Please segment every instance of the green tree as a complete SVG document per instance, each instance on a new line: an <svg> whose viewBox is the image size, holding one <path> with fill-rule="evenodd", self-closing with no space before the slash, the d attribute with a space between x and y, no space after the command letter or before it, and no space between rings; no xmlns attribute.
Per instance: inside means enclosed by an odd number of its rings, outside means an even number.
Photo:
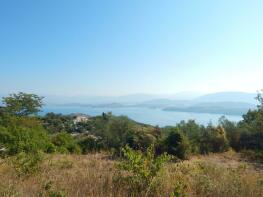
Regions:
<svg viewBox="0 0 263 197"><path fill-rule="evenodd" d="M205 130L205 127L196 123L195 120L190 120L186 122L184 121L182 121L178 124L176 126L179 130L180 131L184 133L188 138L190 143L191 151L193 153L200 153L200 137L201 133Z"/></svg>
<svg viewBox="0 0 263 197"><path fill-rule="evenodd" d="M224 129L225 128L219 127L215 128L212 128L211 135L211 140L210 144L211 142L212 151L215 152L222 152L227 150L229 145L228 143L228 139L226 137L226 133Z"/></svg>
<svg viewBox="0 0 263 197"><path fill-rule="evenodd" d="M104 134L107 142L106 142L108 147L114 148L118 150L120 150L120 148L125 146L128 142L128 139L130 139L130 135L132 132L132 124L127 117L121 116L119 117L111 117L106 127L106 130Z"/></svg>
<svg viewBox="0 0 263 197"><path fill-rule="evenodd" d="M241 147L240 146L240 141L241 133L239 127L238 129L237 123L233 122L230 121L223 116L219 119L219 125L225 130L227 139L228 139L230 147L231 147L236 150L239 151Z"/></svg>
<svg viewBox="0 0 263 197"><path fill-rule="evenodd" d="M210 152L222 152L227 150L229 146L228 140L226 136L226 133L223 127L220 126L216 127L209 125L200 137L200 150L202 154L207 154Z"/></svg>
<svg viewBox="0 0 263 197"><path fill-rule="evenodd" d="M40 110L43 104L42 101L43 97L39 97L38 95L33 94L29 94L21 92L17 94L11 94L7 97L4 97L3 99L3 103L5 106L5 108L4 108L7 113L18 116L26 116L33 115L37 114Z"/></svg>
<svg viewBox="0 0 263 197"><path fill-rule="evenodd" d="M190 144L188 139L186 135L176 129L177 130L172 130L164 141L165 151L169 154L174 155L181 159L187 159L190 153Z"/></svg>
<svg viewBox="0 0 263 197"><path fill-rule="evenodd" d="M260 92L256 98L259 102L259 104L255 110L249 110L244 116L243 114L243 119L240 123L239 121L238 127L240 131L240 145L241 149L247 149L262 150L263 148L263 98L261 93Z"/></svg>

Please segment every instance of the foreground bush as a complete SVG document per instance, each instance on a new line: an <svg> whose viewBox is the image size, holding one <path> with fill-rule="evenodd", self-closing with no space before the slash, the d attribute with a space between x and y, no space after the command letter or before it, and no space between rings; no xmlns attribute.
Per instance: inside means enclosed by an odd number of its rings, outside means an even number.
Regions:
<svg viewBox="0 0 263 197"><path fill-rule="evenodd" d="M49 153L54 151L54 146L51 142L50 138L47 133L38 120L34 118L14 117L9 117L6 121L4 126L0 127L0 144L6 148L9 155L13 155L22 152L29 152L41 150L41 151Z"/></svg>
<svg viewBox="0 0 263 197"><path fill-rule="evenodd" d="M116 177L116 181L123 187L127 187L131 196L135 195L139 193L144 193L146 197L148 194L152 193L158 184L158 177L165 163L170 160L170 156L166 154L161 155L155 158L155 155L153 146L150 146L145 154L141 152L132 150L130 147L126 146L122 150L125 160L118 165L118 168L129 173L127 174L120 174Z"/></svg>
<svg viewBox="0 0 263 197"><path fill-rule="evenodd" d="M12 165L16 172L19 177L24 176L28 176L33 174L39 172L41 163L42 163L44 157L42 152L38 151L29 153L22 152L11 158L10 159L10 164Z"/></svg>

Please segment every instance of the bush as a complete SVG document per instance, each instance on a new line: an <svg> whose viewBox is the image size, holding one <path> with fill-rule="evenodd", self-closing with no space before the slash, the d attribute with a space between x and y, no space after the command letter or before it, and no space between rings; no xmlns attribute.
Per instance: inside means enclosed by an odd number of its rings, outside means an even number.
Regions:
<svg viewBox="0 0 263 197"><path fill-rule="evenodd" d="M263 150L242 150L241 155L247 159L248 159L254 162L256 161L259 162L263 162Z"/></svg>
<svg viewBox="0 0 263 197"><path fill-rule="evenodd" d="M125 160L121 162L118 166L119 169L124 170L128 172L128 174L117 176L117 180L126 187L127 187L131 195L137 194L141 192L145 192L145 195L152 192L158 182L157 178L165 163L172 158L166 154L156 157L155 156L154 149L151 145L147 150L146 155L141 152L132 150L130 147L126 146L122 150Z"/></svg>
<svg viewBox="0 0 263 197"><path fill-rule="evenodd" d="M14 168L18 176L27 176L38 172L40 168L40 165L43 159L43 153L39 151L30 153L21 152L12 158L11 159L11 164Z"/></svg>
<svg viewBox="0 0 263 197"><path fill-rule="evenodd" d="M10 121L7 127L0 127L0 144L6 148L8 152L9 155L13 155L22 152L26 152L26 153L40 150L44 152L52 152L54 151L54 147L47 133L36 119L30 118L15 118L11 121Z"/></svg>
<svg viewBox="0 0 263 197"><path fill-rule="evenodd" d="M77 143L71 135L65 132L61 132L61 133L56 134L52 139L53 144L56 146L56 150L61 153L80 153L81 151L81 150Z"/></svg>
<svg viewBox="0 0 263 197"><path fill-rule="evenodd" d="M90 136L82 137L78 142L78 143L81 148L83 153L87 153L91 151L98 151L102 149L103 148L103 144L102 143L101 138L97 137L93 135L88 135Z"/></svg>

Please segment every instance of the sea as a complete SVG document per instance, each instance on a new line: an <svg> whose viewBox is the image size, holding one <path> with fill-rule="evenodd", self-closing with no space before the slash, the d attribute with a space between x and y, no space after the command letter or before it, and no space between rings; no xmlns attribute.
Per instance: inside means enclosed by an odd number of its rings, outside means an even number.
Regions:
<svg viewBox="0 0 263 197"><path fill-rule="evenodd" d="M43 115L49 112L60 113L65 115L75 113L81 113L93 116L101 115L104 111L105 113L110 112L114 115L123 115L128 117L138 122L162 127L165 126L171 126L175 125L181 121L195 120L197 123L205 125L211 123L216 126L220 117L225 116L228 120L236 122L240 121L242 118L242 116L234 115L215 114L203 113L178 112L172 111L163 111L162 109L141 107L103 107L69 106L61 106L54 105L50 106L45 106L40 114Z"/></svg>

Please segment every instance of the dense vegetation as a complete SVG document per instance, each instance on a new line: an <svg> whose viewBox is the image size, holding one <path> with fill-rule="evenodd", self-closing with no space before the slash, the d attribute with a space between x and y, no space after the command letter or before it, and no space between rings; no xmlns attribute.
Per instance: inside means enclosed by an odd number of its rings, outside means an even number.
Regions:
<svg viewBox="0 0 263 197"><path fill-rule="evenodd" d="M38 112L40 111L43 104L43 98L33 94L19 93L6 97L2 99L3 106L0 107L0 153L1 157L10 159L12 165L17 172L18 176L27 176L38 171L38 168L43 160L43 155L52 153L69 154L67 153L84 154L91 152L107 152L116 158L124 158L130 162L121 164L120 170L126 171L134 176L124 176L125 178L120 174L115 177L119 184L129 185L132 190L130 194L135 195L143 191L149 196L153 190L156 178L164 163L170 160L174 162L187 159L193 155L205 155L211 153L221 153L230 149L247 154L253 159L263 160L263 97L259 94L257 98L259 102L257 109L249 111L243 115L243 120L237 123L229 121L223 116L216 127L211 124L206 126L197 124L194 120L183 121L174 126L169 126L162 128L138 123L124 116L115 116L110 113L104 113L100 116L90 117L85 121L75 122L75 115L66 115L49 113L44 116L38 116Z"/></svg>

